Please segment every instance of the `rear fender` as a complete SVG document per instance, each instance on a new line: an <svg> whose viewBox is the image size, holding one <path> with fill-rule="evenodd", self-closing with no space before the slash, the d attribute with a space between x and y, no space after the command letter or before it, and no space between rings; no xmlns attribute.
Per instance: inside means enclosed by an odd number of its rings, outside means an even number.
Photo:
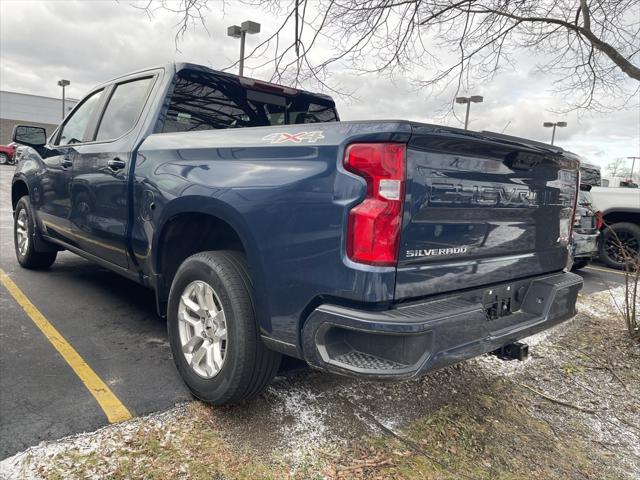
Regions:
<svg viewBox="0 0 640 480"><path fill-rule="evenodd" d="M154 252L152 265L153 271L157 273L156 277L161 277L160 266L160 256L161 248L160 241L164 228L168 222L181 214L190 213L199 213L218 218L228 224L236 233L240 239L247 258L252 282L256 314L261 328L270 330L270 319L267 299L260 293L266 291L264 287L265 278L261 260L258 254L259 250L254 237L249 227L239 212L227 203L216 198L195 195L176 198L163 206L161 216L154 234L151 251ZM158 287L161 283L162 278L157 278L155 284L156 294L158 294Z"/></svg>

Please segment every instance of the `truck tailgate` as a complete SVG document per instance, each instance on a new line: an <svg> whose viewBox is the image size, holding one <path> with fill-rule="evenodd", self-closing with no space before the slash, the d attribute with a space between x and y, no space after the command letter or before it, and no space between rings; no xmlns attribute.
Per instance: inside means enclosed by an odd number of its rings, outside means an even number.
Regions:
<svg viewBox="0 0 640 480"><path fill-rule="evenodd" d="M465 132L424 125L413 125L413 133L407 149L407 170L406 195L395 294L396 300L413 298L506 281L564 269L567 259L567 249L577 189L578 163L555 147L506 136Z"/></svg>

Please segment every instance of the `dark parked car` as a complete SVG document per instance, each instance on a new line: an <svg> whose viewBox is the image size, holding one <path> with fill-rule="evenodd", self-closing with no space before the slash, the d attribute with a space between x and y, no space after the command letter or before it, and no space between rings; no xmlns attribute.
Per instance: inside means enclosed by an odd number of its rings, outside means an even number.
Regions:
<svg viewBox="0 0 640 480"><path fill-rule="evenodd" d="M219 72L195 65L179 64L132 73L96 87L79 103L47 142L42 128L22 126L15 130L15 139L22 144L12 188L17 259L25 268L48 268L61 248L77 253L154 290L159 314L167 317L169 338L177 368L195 396L216 404L237 402L260 393L276 373L282 354L301 358L320 370L374 379L405 379L506 346L574 316L582 278L566 271L578 183L578 162L559 148L519 138L398 120L340 122L332 98Z"/></svg>
<svg viewBox="0 0 640 480"><path fill-rule="evenodd" d="M601 178L600 171L600 167L581 161L580 172L580 188L576 210L572 240L573 248L573 263L572 270L577 270L583 268L598 256L598 241L602 224L602 214L594 203L593 198L590 192L591 188L600 185Z"/></svg>
<svg viewBox="0 0 640 480"><path fill-rule="evenodd" d="M12 142L7 145L0 145L0 164L14 164L14 157L16 149L17 144Z"/></svg>

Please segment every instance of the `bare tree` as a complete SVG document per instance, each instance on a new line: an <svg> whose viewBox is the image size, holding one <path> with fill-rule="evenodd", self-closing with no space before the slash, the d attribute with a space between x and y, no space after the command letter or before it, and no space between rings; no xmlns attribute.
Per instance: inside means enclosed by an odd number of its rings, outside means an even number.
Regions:
<svg viewBox="0 0 640 480"><path fill-rule="evenodd" d="M621 177L619 176L625 177L630 173L628 168L626 166L624 158L618 158L613 161L607 165L606 169L610 176L615 177Z"/></svg>
<svg viewBox="0 0 640 480"><path fill-rule="evenodd" d="M636 0L263 0L238 0L253 7L280 15L281 25L248 56L254 58L253 68L272 67L272 80L293 83L314 80L330 90L330 66L337 64L349 66L358 72L376 72L391 75L398 73L411 77L411 72L421 72L412 78L421 87L440 89L454 87L456 91L467 90L475 83L485 82L504 69L514 68L517 56L523 49L540 60L538 69L555 75L555 90L568 94L567 108L602 108L614 98L625 104L640 90L640 3ZM202 22L215 0L177 0L171 10L181 16L178 34L183 35L189 22ZM166 0L151 4L148 9L167 7Z"/></svg>
<svg viewBox="0 0 640 480"><path fill-rule="evenodd" d="M610 242L608 246L612 251L614 256L619 259L623 266L625 283L624 284L624 304L619 306L616 301L616 306L620 311L625 321L630 337L640 343L640 299L639 295L640 279L640 251L631 244L626 244L610 226L605 221L605 229L609 231L610 238ZM612 287L608 287L610 291Z"/></svg>

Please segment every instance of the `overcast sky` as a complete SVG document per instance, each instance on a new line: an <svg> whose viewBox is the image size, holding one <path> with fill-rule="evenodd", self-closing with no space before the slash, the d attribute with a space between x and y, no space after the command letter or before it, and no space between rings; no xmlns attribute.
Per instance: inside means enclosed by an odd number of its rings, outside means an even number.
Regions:
<svg viewBox="0 0 640 480"><path fill-rule="evenodd" d="M229 0L224 11L212 8L207 16L206 30L201 27L190 29L176 49L174 38L178 17L169 12L158 11L150 18L127 0L52 0L48 1L0 0L0 89L41 95L60 96L60 90L55 83L61 78L69 79L68 97L81 98L89 88L122 73L172 61L189 61L221 69L237 60L239 45L237 40L226 36L226 26L251 19L262 23L262 33L248 37L248 48L272 32L278 22L277 18L264 12L250 11L244 6L237 7ZM470 129L489 130L545 141L550 141L551 130L542 127L543 121L568 121L568 128L558 129L556 143L603 166L617 158L640 154L640 97L627 109L609 113L555 114L552 110L565 108L564 99L549 92L550 79L536 72L535 65L526 51L522 53L516 69L502 74L469 94L484 95L485 103L472 105ZM398 118L460 126L460 121L455 116L441 117L436 114L448 98L427 96L427 92L416 92L410 82L402 78L392 81L375 75L359 77L337 65L332 74L333 83L355 93L355 98L336 100L343 120ZM252 76L269 79L270 70L252 71ZM259 63L248 61L248 67Z"/></svg>

